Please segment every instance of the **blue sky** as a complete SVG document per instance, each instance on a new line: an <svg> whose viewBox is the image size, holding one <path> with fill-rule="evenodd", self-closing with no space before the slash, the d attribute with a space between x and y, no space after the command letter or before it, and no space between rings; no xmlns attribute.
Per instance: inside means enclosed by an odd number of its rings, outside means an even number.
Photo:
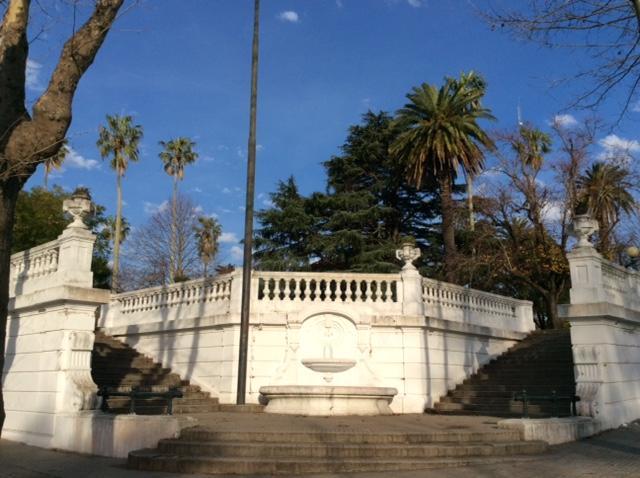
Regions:
<svg viewBox="0 0 640 478"><path fill-rule="evenodd" d="M516 123L516 107L520 101L524 119L544 128L555 114L564 113L580 119L584 113L563 110L572 91L550 90L550 81L569 76L588 61L579 51L547 50L531 44L516 42L501 32L493 32L480 19L471 0L266 0L262 1L259 94L257 190L256 205L264 208L278 181L294 174L304 193L324 188L324 172L320 164L338 152L348 129L368 109L394 111L403 105L407 91L423 82L440 83L443 77L474 69L484 75L489 85L485 102L499 120L490 127L509 128ZM72 189L80 184L91 187L95 201L115 212L115 175L96 150L97 131L106 114L132 114L145 130L140 162L131 166L124 180L124 214L135 227L171 195L171 180L160 166L158 141L184 135L195 139L201 159L187 170L181 187L205 213L217 215L225 232L220 261L239 262L237 238L242 234L246 154L253 0L143 0L120 17L89 72L83 78L74 102L74 121L68 136L73 152L64 169L54 175L50 182ZM73 26L67 11L60 10L52 28L31 45L28 96L33 101L42 90L64 39ZM639 112L633 112L616 128L614 141L628 141L633 150L640 147L635 141ZM615 98L599 113L604 120L615 120L618 106ZM26 187L42 184L42 171L38 171Z"/></svg>

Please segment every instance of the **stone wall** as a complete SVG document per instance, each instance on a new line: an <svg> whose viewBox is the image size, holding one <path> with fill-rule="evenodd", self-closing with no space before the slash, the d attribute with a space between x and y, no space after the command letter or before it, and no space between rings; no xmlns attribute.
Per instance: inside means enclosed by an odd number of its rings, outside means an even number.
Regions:
<svg viewBox="0 0 640 478"><path fill-rule="evenodd" d="M570 322L576 381L577 395L581 397L579 404L580 414L593 417L598 422L600 429L609 429L640 418L640 274L607 261L588 243L584 243L569 253L572 286L570 305L561 306L561 315Z"/></svg>
<svg viewBox="0 0 640 478"><path fill-rule="evenodd" d="M415 269L406 268L399 274L306 273L254 271L252 279L251 317L247 401L259 402L259 387L276 384L300 384L311 379L304 367L291 368L289 363L311 358L313 347L303 346L305 331L313 321L324 320L335 328L327 332L340 341L351 330L355 346L342 353L362 365L336 375L333 384L372 384L399 389L391 408L396 412L421 412L489 360L502 353L534 329L531 303L422 278ZM239 334L241 273L236 272L213 279L199 280L116 295L104 310L99 323L107 333L120 339L219 397L223 403L235 403Z"/></svg>

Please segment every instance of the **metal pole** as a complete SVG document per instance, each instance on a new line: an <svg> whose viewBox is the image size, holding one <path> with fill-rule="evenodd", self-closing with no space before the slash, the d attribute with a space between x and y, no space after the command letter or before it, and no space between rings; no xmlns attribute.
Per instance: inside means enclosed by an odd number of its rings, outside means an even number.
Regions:
<svg viewBox="0 0 640 478"><path fill-rule="evenodd" d="M251 287L254 199L256 150L256 127L258 71L259 35L259 0L254 0L254 22L252 56L250 112L250 126L248 146L248 158L246 192L245 222L244 243L242 287L241 316L237 391L236 404L241 405L245 403L248 345Z"/></svg>

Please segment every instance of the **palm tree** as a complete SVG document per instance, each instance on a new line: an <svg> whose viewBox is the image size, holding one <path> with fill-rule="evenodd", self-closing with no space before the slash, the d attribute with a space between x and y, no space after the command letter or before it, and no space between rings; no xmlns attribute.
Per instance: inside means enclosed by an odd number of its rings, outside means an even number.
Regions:
<svg viewBox="0 0 640 478"><path fill-rule="evenodd" d="M440 88L426 83L414 88L407 96L410 102L397 112L396 122L401 132L391 148L391 153L407 164L408 176L409 181L418 188L429 178L434 178L438 181L441 199L442 213L442 232L444 245L446 277L448 281L453 279L456 250L454 224L454 205L452 195L453 184L461 168L468 177L476 176L484 167L484 154L482 148L494 149L494 143L477 122L481 119L494 119L489 110L481 106L481 100L484 94L484 80L473 72L463 76L459 80L448 77Z"/></svg>
<svg viewBox="0 0 640 478"><path fill-rule="evenodd" d="M207 268L209 264L215 257L218 251L218 240L222 231L221 226L215 218L203 216L198 218L199 223L194 229L195 234L198 246L198 250L200 258L203 264L204 277L207 278Z"/></svg>
<svg viewBox="0 0 640 478"><path fill-rule="evenodd" d="M117 183L117 209L115 227L113 272L112 277L112 290L118 290L118 284L120 249L122 230L122 187L121 182L130 162L137 162L139 158L139 144L143 134L142 126L133 124L132 116L106 115L107 125L100 127L97 145L103 159L111 157L111 167L116 171Z"/></svg>
<svg viewBox="0 0 640 478"><path fill-rule="evenodd" d="M54 169L58 170L61 166L69 152L68 144L67 139L64 139L61 144L60 148L56 154L48 158L44 162L44 188L48 190L48 176Z"/></svg>
<svg viewBox="0 0 640 478"><path fill-rule="evenodd" d="M164 165L165 172L173 177L172 218L171 246L170 269L171 278L174 282L184 274L181 254L177 254L179 249L177 242L177 204L178 184L184 177L184 169L186 165L194 163L197 159L198 155L194 150L196 143L189 138L181 137L165 142L161 140L159 144L165 149L159 155Z"/></svg>
<svg viewBox="0 0 640 478"><path fill-rule="evenodd" d="M630 214L634 212L636 204L635 199L629 191L635 186L631 183L629 171L618 165L600 162L595 162L578 180L579 203L584 208L598 221L599 229L598 235L599 239L598 248L605 257L612 260L615 254L611 242L612 232L619 221L622 213Z"/></svg>

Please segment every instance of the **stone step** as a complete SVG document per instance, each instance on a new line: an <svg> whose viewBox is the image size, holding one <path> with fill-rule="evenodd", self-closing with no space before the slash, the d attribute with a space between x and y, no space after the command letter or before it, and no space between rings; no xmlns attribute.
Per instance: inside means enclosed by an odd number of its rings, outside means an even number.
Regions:
<svg viewBox="0 0 640 478"><path fill-rule="evenodd" d="M159 441L158 451L166 455L220 457L229 458L283 458L287 459L304 458L350 459L375 458L446 458L466 456L495 456L542 453L548 448L545 442L528 442L478 443L470 442L465 444L449 443L412 445L408 444L393 445L383 444L356 444L352 445L334 444L266 443L257 444L241 442L210 442L188 441L180 439L168 439Z"/></svg>
<svg viewBox="0 0 640 478"><path fill-rule="evenodd" d="M493 416L501 416L505 414L512 416L523 416L523 407L522 402L510 402L507 404L475 403L463 403L439 402L434 405L435 412L474 412L474 414ZM528 404L528 415L549 416L554 411L552 405ZM557 408L558 415L566 416L570 415L571 410L569 404L559 404Z"/></svg>
<svg viewBox="0 0 640 478"><path fill-rule="evenodd" d="M250 475L257 474L261 476L270 475L285 475L319 473L388 472L467 466L478 466L509 462L520 463L526 461L526 457L469 457L425 459L354 459L339 461L331 459L273 459L265 458L249 460L245 458L186 457L158 454L157 450L141 450L130 453L128 462L131 469L183 473Z"/></svg>
<svg viewBox="0 0 640 478"><path fill-rule="evenodd" d="M208 406L215 405L216 411L219 406L217 399L208 398L193 398L188 396L183 398L177 398L173 399L173 407L200 406ZM166 400L158 398L151 399L136 399L136 407L141 406L153 407L154 406L165 406L167 402ZM107 401L110 408L128 408L130 402L130 398L124 397L116 397L110 398Z"/></svg>
<svg viewBox="0 0 640 478"><path fill-rule="evenodd" d="M198 414L220 412L219 407L216 403L200 405L181 405L177 403L173 403L173 414ZM165 405L146 406L142 404L136 404L135 410L135 414L142 415L161 415L166 413L167 409ZM123 407L109 408L109 413L120 414L129 414L129 405Z"/></svg>
<svg viewBox="0 0 640 478"><path fill-rule="evenodd" d="M369 432L357 433L333 432L297 432L287 433L275 431L253 431L249 432L241 431L218 431L203 427L193 427L182 430L180 438L188 441L207 442L226 442L300 444L366 444L410 444L486 442L497 443L512 442L520 440L520 431L508 429L493 429L489 431L447 430L433 431L422 433L373 433Z"/></svg>

